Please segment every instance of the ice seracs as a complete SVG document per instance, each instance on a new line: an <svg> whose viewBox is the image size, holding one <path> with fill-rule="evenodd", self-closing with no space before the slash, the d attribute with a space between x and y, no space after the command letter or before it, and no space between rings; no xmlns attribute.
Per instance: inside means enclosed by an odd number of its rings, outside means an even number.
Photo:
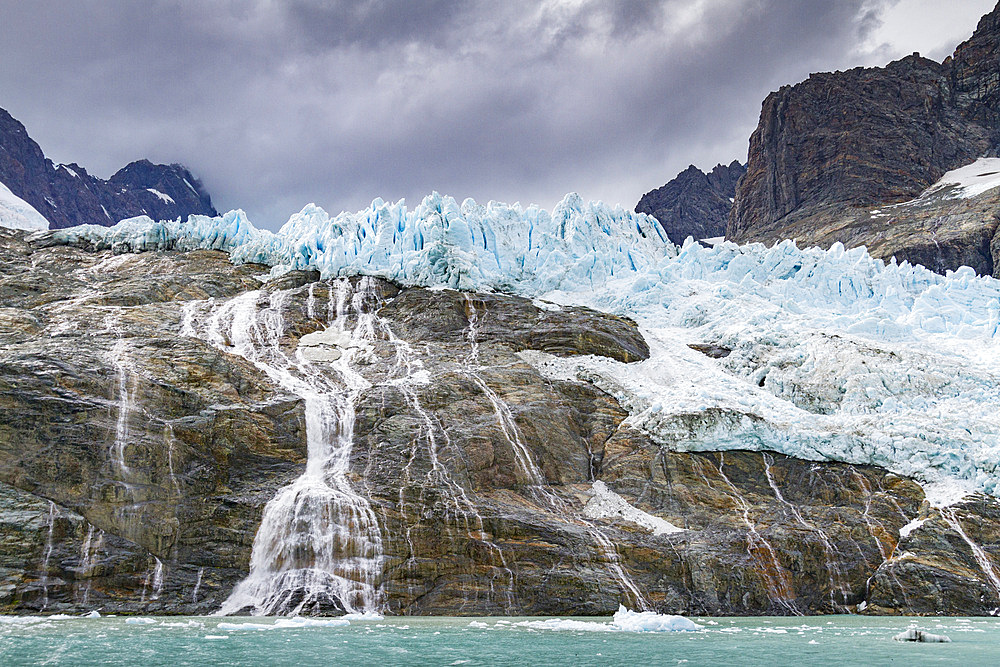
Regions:
<svg viewBox="0 0 1000 667"><path fill-rule="evenodd" d="M514 293L545 304L582 305L637 320L652 351L649 360L627 365L604 358L556 358L541 354L521 355L544 374L590 382L614 396L629 412L629 423L666 449L693 451L770 450L801 458L877 465L924 482L935 504L947 504L974 490L1000 495L1000 338L1000 281L975 275L968 267L942 276L919 266L872 259L863 248L800 249L788 240L771 247L721 242L712 247L691 241L679 248L669 243L654 218L568 195L551 213L535 207L455 200L434 193L413 209L377 200L366 210L332 216L310 204L275 233L256 229L240 210L215 218L192 216L188 221L159 222L137 217L110 228L87 226L54 232L55 239L128 253L148 249L215 249L229 251L232 261L270 264L275 275L294 269L315 269L327 278L357 274L379 276L402 284ZM334 357L342 348L326 345L303 345L303 354ZM695 343L732 351L721 358L710 357L688 346ZM993 163L976 163L974 178L986 179Z"/></svg>

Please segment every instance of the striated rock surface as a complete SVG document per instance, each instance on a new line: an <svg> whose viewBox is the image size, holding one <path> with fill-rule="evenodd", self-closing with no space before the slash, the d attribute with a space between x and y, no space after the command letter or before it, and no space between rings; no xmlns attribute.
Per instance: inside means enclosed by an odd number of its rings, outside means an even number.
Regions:
<svg viewBox="0 0 1000 667"><path fill-rule="evenodd" d="M386 611L401 614L607 614L625 605L688 614L795 614L867 609L940 613L989 613L991 580L964 539L931 520L902 539L899 532L920 516L932 516L919 485L875 467L805 461L767 452L684 453L673 447L710 431L732 415L707 408L679 421L676 443L654 441L625 422L626 413L614 399L588 382L543 376L525 357L531 350L560 356L587 355L629 363L647 358L650 350L635 324L627 319L505 295L408 288L369 278L322 280L313 272L292 272L269 282L261 265L232 266L220 251L166 252L125 255L61 246L19 233L0 233L0 604L6 612L207 613L217 611L255 566L255 535L259 550L280 493L292 488L297 511L278 543L284 562L267 564L280 575L317 561L325 544L334 544L336 569L362 593L367 586ZM994 501L982 499L955 508L966 535L991 563L1000 538ZM240 610L339 613L346 605L291 583L270 608ZM313 471L317 433L349 445ZM322 508L331 542L309 531L308 506Z"/></svg>
<svg viewBox="0 0 1000 667"><path fill-rule="evenodd" d="M0 179L14 194L27 202L49 221L51 229L87 224L112 225L123 219L145 214L156 220L182 218L194 214L217 215L210 197L200 182L183 165L161 165L142 160L130 163L106 181L88 174L84 168L76 164L55 165L45 156L37 143L31 139L23 125L4 110L0 108Z"/></svg>
<svg viewBox="0 0 1000 667"><path fill-rule="evenodd" d="M1000 507L995 498L977 495L944 509L924 507L918 519L908 526L894 551L872 576L868 609L870 613L931 615L945 613L957 608L965 609L970 615L1000 615L1000 526Z"/></svg>
<svg viewBox="0 0 1000 667"><path fill-rule="evenodd" d="M997 227L995 195L961 206L949 205L897 208L885 219L873 219L869 211L913 200L948 171L969 164L981 156L996 154L1000 132L996 63L1000 40L1000 6L981 20L975 34L942 64L914 54L881 68L858 68L843 72L813 74L808 80L772 93L763 103L759 125L751 137L746 177L740 181L726 231L727 238L739 242L759 241L769 243L792 237L801 245L829 246L838 241L850 247L865 244L876 257L908 259L937 270L956 269L965 263L981 274L992 275L997 268L989 249Z"/></svg>
<svg viewBox="0 0 1000 667"><path fill-rule="evenodd" d="M746 171L746 167L736 160L727 166L719 164L706 174L692 165L668 183L643 195L636 207L636 212L649 214L658 220L672 242L681 246L689 235L696 240L724 236L727 219L732 208L737 183Z"/></svg>

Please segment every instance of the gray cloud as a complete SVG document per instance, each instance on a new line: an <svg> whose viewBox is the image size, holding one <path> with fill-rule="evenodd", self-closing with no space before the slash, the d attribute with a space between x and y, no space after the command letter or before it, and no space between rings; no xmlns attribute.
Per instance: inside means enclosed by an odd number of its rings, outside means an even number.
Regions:
<svg viewBox="0 0 1000 667"><path fill-rule="evenodd" d="M264 0L120 2L87 0L77 2L0 0L0 104L23 122L48 155L59 161L77 161L103 177L136 157L184 162L203 178L219 208L244 207L256 223L274 227L311 200L333 212L364 207L375 197L415 201L432 190L484 201L492 198L551 206L568 190L632 207L644 191L662 184L691 162L703 167L745 156L748 137L766 92L817 71L883 63L901 48L871 41L891 0L840 0L828 3L797 0L561 0L489 2ZM970 32L984 0L968 0Z"/></svg>

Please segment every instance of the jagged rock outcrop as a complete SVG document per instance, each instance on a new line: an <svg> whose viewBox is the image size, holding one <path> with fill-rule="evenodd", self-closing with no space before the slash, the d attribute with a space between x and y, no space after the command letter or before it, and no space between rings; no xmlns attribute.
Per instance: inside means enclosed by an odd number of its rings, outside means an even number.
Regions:
<svg viewBox="0 0 1000 667"><path fill-rule="evenodd" d="M409 288L374 279L320 280L316 273L296 272L265 282L266 266L233 267L224 253L204 251L125 255L50 244L45 236L0 232L0 504L0 606L8 612L79 611L95 608L118 613L206 613L216 611L251 567L251 552L269 501L306 471L320 424L328 437L350 436L340 493L354 494L372 512L378 535L366 535L358 522L335 543L347 555L379 538L373 587L389 612L404 614L602 614L642 599L660 611L700 614L822 613L856 609L989 613L992 581L972 544L990 560L1000 544L1000 510L990 497L957 508L968 542L946 521L930 520L901 540L899 530L918 517L934 517L918 484L875 467L805 461L765 452L683 453L628 426L621 405L588 382L540 375L529 354L594 355L629 363L647 358L649 350L633 321L511 296ZM678 442L709 433L731 414L704 409L679 426ZM289 559L315 558L304 516L290 522ZM344 607L336 600L316 601L302 611L337 612ZM343 498L327 508L328 522L349 504ZM340 474L332 459L323 465L328 480ZM312 390L295 389L303 372ZM683 530L653 530L666 521ZM313 503L302 489L298 508ZM289 591L287 605L307 594ZM324 386L331 402L316 401Z"/></svg>
<svg viewBox="0 0 1000 667"><path fill-rule="evenodd" d="M723 236L735 193L737 183L747 168L736 160L727 166L719 164L706 174L692 165L668 183L643 195L636 207L636 212L649 214L658 220L672 242L680 246L689 235L697 240Z"/></svg>
<svg viewBox="0 0 1000 667"><path fill-rule="evenodd" d="M191 214L218 215L209 196L200 182L182 164L159 165L143 159L129 164L106 181L88 174L84 168L76 164L54 165L43 153L39 145L30 138L24 126L4 110L0 108L0 179L14 194L27 202L48 220L52 229L88 224L112 225L122 219L143 215L156 219L185 218Z"/></svg>
<svg viewBox="0 0 1000 667"><path fill-rule="evenodd" d="M759 125L751 137L747 173L738 186L726 231L727 238L739 242L759 241L769 243L792 237L801 245L830 245L838 240L848 246L867 245L875 257L906 259L937 270L954 269L966 263L982 274L992 274L998 267L988 249L998 227L995 195L955 209L946 200L941 206L905 207L893 211L889 227L884 220L873 220L870 211L913 200L948 171L971 163L983 155L996 155L1000 130L996 64L1000 41L1000 5L981 20L973 37L958 47L953 57L940 64L914 54L881 68L858 68L843 72L812 74L808 80L772 93L763 103Z"/></svg>

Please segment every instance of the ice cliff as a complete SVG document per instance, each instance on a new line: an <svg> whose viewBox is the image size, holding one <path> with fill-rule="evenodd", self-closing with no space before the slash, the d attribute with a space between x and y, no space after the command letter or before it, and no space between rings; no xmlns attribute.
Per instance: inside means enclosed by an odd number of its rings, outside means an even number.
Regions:
<svg viewBox="0 0 1000 667"><path fill-rule="evenodd" d="M275 233L256 229L239 210L214 218L193 215L187 222L156 222L141 216L109 228L85 226L55 232L56 241L127 251L209 248L227 251L235 263L256 262L271 265L276 274L295 269L316 269L325 277L365 274L414 285L512 293L557 304L583 305L633 318L640 324L654 354L648 361L626 364L598 358L559 359L535 352L525 358L547 373L589 381L615 396L630 413L630 421L667 448L695 450L755 449L777 451L801 458L876 464L926 482L933 501L944 502L972 490L1000 493L996 463L1000 454L1000 369L997 336L1000 319L1000 280L978 277L967 267L943 276L919 266L873 259L863 248L798 249L793 243L675 247L653 218L569 195L550 212L534 207L457 200L434 193L413 209L377 200L366 210L332 216L310 204ZM690 348L708 344L722 352L708 356Z"/></svg>

